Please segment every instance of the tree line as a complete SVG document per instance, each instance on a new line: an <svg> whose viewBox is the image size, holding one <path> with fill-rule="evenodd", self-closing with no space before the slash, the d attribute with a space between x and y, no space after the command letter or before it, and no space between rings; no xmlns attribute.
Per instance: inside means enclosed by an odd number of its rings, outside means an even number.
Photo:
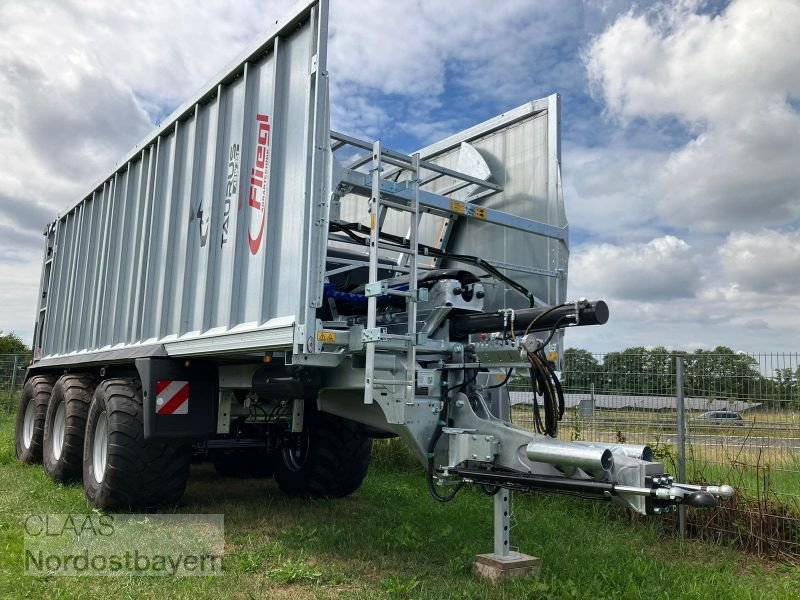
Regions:
<svg viewBox="0 0 800 600"><path fill-rule="evenodd" d="M684 392L685 396L715 399L762 401L775 405L800 404L800 367L794 354L794 362L784 361L792 365L777 368L761 365L756 358L724 346L719 346L713 350L697 350L693 352L670 351L663 347L652 348L636 347L597 356L584 349L570 348L565 351L561 382L566 392L576 393L593 391L608 394L670 396L676 395L676 358L681 355L684 359Z"/></svg>
<svg viewBox="0 0 800 600"><path fill-rule="evenodd" d="M0 329L0 391L9 391L13 380L15 389L20 389L24 377L25 369L28 365L28 359L30 358L31 350L15 333L4 333ZM22 355L16 360L17 370L16 375L13 374L15 362L13 355Z"/></svg>

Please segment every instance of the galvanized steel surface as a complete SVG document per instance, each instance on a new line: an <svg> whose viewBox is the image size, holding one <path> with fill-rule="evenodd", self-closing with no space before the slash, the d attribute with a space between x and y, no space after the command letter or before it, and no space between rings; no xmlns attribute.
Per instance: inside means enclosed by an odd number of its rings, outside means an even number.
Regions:
<svg viewBox="0 0 800 600"><path fill-rule="evenodd" d="M486 162L491 172L489 182L501 185L502 191L474 200L477 206L531 219L563 230L563 241L476 220L459 219L453 228L453 235L445 242L447 250L457 254L476 255L492 262L508 275L532 290L543 304L556 304L566 300L567 264L568 260L567 225L560 179L560 112L558 95L552 96L526 104L420 150L423 159L453 170L458 170L464 141L468 143ZM422 190L443 194L452 199L470 202L481 190L475 185L448 192L448 188L458 187L459 181L451 177L437 177L423 169L423 182L428 176L432 180L422 185ZM500 284L488 287L484 310L493 311L502 308L520 308L528 306L521 295ZM432 215L422 215L419 243L439 247L448 218ZM369 225L363 199L355 194L342 198L341 219ZM393 234L408 235L407 215L389 210L383 230ZM366 161L343 156L344 150L339 153L340 161L367 171ZM397 179L402 181L410 177L407 171L398 173ZM464 267L453 263L447 266ZM385 170L391 176L392 168Z"/></svg>
<svg viewBox="0 0 800 600"><path fill-rule="evenodd" d="M314 352L314 318L321 301L327 229L326 217L332 182L326 63L327 1L307 3L267 41L219 76L196 100L183 106L75 207L59 218L50 232L52 253L46 251L35 339L35 357L56 364L90 355L106 361L108 351L165 345L167 354L207 354L283 348ZM565 300L568 247L560 184L559 101L557 95L522 106L420 151L424 160L454 170L485 159L491 173L487 190L423 168L422 178L431 177L424 190L499 211L507 226L458 217L445 247L451 251L486 258L531 289L542 302L552 304ZM525 306L524 298L502 285L488 282L486 310ZM446 217L423 215L419 242L438 246ZM367 214L362 198L351 196L342 201L342 219L364 222ZM389 210L384 231L408 235L408 217ZM513 229L516 218L533 219L555 234L533 234ZM400 180L410 177L408 170L397 175Z"/></svg>
<svg viewBox="0 0 800 600"><path fill-rule="evenodd" d="M326 33L326 22L320 23L319 4L307 3L261 47L224 73L195 101L179 109L151 139L131 153L124 163L55 224L53 255L47 259L37 326L36 355L41 358L137 345L213 337L224 332L249 332L278 327L286 333L273 338L273 345L291 344L293 324L302 304L306 234L314 124L327 121L327 98L315 105L316 74L324 71L324 52L319 53L319 38Z"/></svg>

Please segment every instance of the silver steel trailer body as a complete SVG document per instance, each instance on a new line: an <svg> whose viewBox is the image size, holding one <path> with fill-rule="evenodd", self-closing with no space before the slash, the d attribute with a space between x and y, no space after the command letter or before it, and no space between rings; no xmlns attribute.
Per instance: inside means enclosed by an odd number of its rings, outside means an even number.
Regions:
<svg viewBox="0 0 800 600"><path fill-rule="evenodd" d="M226 70L194 100L178 110L75 206L48 227L32 364L18 413L17 454L25 463L43 460L46 472L59 481L81 475L90 504L102 508L173 503L184 493L192 451L213 460L222 473L273 474L282 490L294 496L344 496L356 490L368 471L371 437L400 436L424 464L431 497L446 503L467 483L493 490L538 489L615 500L643 514L657 514L678 505L709 506L733 490L722 485L701 489L674 483L646 447L556 440L565 402L556 371L563 328L606 323L609 309L603 301L566 301L568 234L561 190L558 96L533 101L410 155L330 130L326 64L327 0L306 3L266 41ZM513 425L507 383L512 373L528 375L536 397L535 432ZM497 555L508 558L507 490L496 503ZM59 424L76 417L87 424L81 444L58 435Z"/></svg>
<svg viewBox="0 0 800 600"><path fill-rule="evenodd" d="M452 235L444 235L448 228L458 217L458 213L439 216L422 214L418 242L428 245L445 246L455 254L479 254L530 289L542 304L556 304L566 299L568 251L568 226L564 208L560 169L560 100L558 94L523 105L420 150L420 158L455 171L477 170L464 160L465 153L477 155L474 160L483 161L491 180L501 189L476 189L452 178L423 170L423 178L431 180L420 189L443 195L450 199L465 202L465 211L475 206L530 220L531 229L517 229L488 224L484 219L462 219L452 230ZM493 311L505 308L525 308L529 303L515 291L502 286L492 286L486 290L484 310ZM368 224L358 197L350 195L342 199L341 219ZM408 231L407 219L397 211L387 214L384 230L405 236ZM455 266L453 262L422 258L421 265ZM410 177L408 170L396 177L402 182ZM370 165L366 164L358 170L365 171Z"/></svg>
<svg viewBox="0 0 800 600"><path fill-rule="evenodd" d="M325 5L311 2L264 43L221 74L201 95L180 108L120 162L119 167L49 228L36 325L35 356L43 365L150 355L225 354L279 349L315 355L316 312L322 303L325 263L328 245L329 199L339 179L331 173L336 156L331 147L325 59L326 30ZM490 169L493 187L476 194L476 186L425 167L419 241L462 254L478 254L529 288L542 305L565 301L568 240L560 183L559 102L556 95L522 106L420 151L421 160L455 170L466 150L472 150ZM526 298L497 283L486 287L486 310L527 307ZM341 197L341 220L367 222L361 198L352 194ZM405 217L392 210L386 217L385 231L406 235ZM402 182L411 176L406 168L394 178ZM452 261L440 260L438 266L453 266ZM420 265L433 266L431 258Z"/></svg>
<svg viewBox="0 0 800 600"><path fill-rule="evenodd" d="M309 305L307 276L310 253L320 254L320 239L312 225L319 216L319 200L328 194L328 110L325 56L327 29L326 5L311 2L277 29L276 33L226 70L193 101L181 107L119 163L119 167L49 228L49 250L45 260L35 338L35 357L54 363L58 358L179 341L181 350L244 351L252 348L291 347L295 325L304 325Z"/></svg>

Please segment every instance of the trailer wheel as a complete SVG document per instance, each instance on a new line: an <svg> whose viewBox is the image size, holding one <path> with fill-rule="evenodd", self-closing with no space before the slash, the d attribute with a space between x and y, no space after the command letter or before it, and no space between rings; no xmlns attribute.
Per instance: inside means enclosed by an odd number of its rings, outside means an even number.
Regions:
<svg viewBox="0 0 800 600"><path fill-rule="evenodd" d="M29 379L24 386L18 409L15 433L15 448L17 458L22 462L28 464L34 464L42 462L43 431L46 413L55 377L51 375L37 375Z"/></svg>
<svg viewBox="0 0 800 600"><path fill-rule="evenodd" d="M258 448L254 449L240 449L220 450L216 452L212 459L215 470L221 477L244 478L269 478L273 476L273 457L266 449Z"/></svg>
<svg viewBox="0 0 800 600"><path fill-rule="evenodd" d="M310 497L343 497L351 494L359 488L367 473L371 456L371 440L361 435L358 423L325 413L316 412L306 415L306 428L299 438L299 445L293 448L284 448L276 458L274 477L282 491L291 496Z"/></svg>
<svg viewBox="0 0 800 600"><path fill-rule="evenodd" d="M95 380L91 376L67 374L58 379L53 388L45 418L43 444L43 464L45 472L54 480L62 482L80 478L82 473L84 438L87 416L95 385Z"/></svg>
<svg viewBox="0 0 800 600"><path fill-rule="evenodd" d="M185 492L192 454L191 445L144 440L144 430L141 382L132 378L113 378L102 381L96 389L89 408L83 453L83 482L87 500L91 506L103 509L140 508L144 509L176 504Z"/></svg>

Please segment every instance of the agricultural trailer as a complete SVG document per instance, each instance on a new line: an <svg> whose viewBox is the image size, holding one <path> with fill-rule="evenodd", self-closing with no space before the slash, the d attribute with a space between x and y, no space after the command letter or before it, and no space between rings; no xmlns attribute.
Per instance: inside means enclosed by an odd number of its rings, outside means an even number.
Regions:
<svg viewBox="0 0 800 600"><path fill-rule="evenodd" d="M266 39L240 57L129 152L73 206L47 227L31 364L17 416L16 453L24 463L39 463L55 481L82 480L89 505L105 510L148 509L179 502L194 458L206 458L223 474L273 477L282 491L295 497L344 497L356 491L366 475L374 438L400 437L419 459L432 499L446 503L468 484L494 496L494 559L512 565L520 559L509 546L509 490L537 490L611 500L642 514L660 514L682 504L707 508L734 491L727 486L696 486L675 482L646 446L557 439L565 402L558 377L564 328L603 325L610 315L604 301L567 300L568 234L561 184L559 96L532 101L409 155L331 129L327 61L328 1L305 2ZM514 373L528 376L532 386L534 430L513 425L507 384Z"/></svg>

